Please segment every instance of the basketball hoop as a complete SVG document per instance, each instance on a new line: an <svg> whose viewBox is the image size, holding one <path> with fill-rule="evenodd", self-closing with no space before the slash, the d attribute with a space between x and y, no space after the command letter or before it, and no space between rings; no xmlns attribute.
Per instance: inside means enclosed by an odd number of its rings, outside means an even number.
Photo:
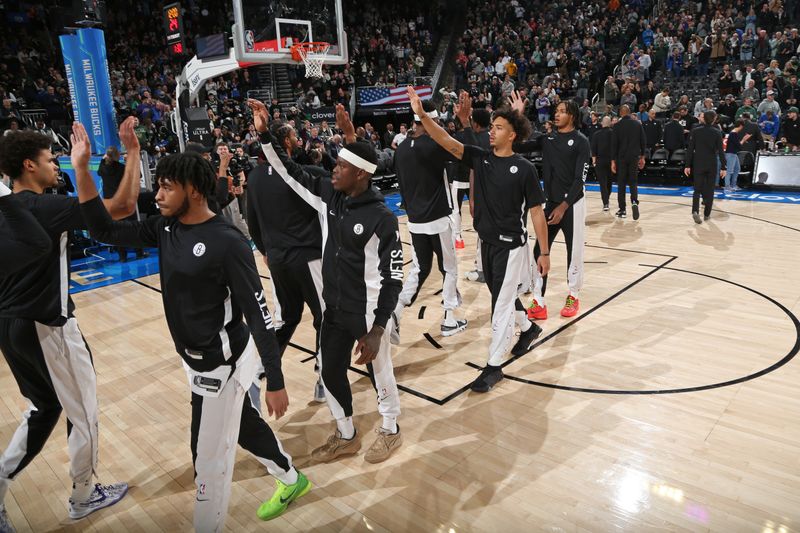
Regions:
<svg viewBox="0 0 800 533"><path fill-rule="evenodd" d="M327 57L328 52L330 48L330 43L326 42L304 42L292 45L291 50L292 57L295 61L304 63L306 70L306 78L322 78L322 67Z"/></svg>

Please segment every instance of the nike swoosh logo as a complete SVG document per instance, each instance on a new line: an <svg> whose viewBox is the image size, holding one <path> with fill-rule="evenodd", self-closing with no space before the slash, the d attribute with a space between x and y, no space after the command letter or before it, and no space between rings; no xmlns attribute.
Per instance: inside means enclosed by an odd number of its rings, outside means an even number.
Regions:
<svg viewBox="0 0 800 533"><path fill-rule="evenodd" d="M164 228L166 232L171 232L170 226L165 226L165 228Z"/></svg>
<svg viewBox="0 0 800 533"><path fill-rule="evenodd" d="M201 499L197 498L196 501L199 502L206 502L211 500L208 499Z"/></svg>
<svg viewBox="0 0 800 533"><path fill-rule="evenodd" d="M332 210L330 210L329 213L330 215L335 216L336 216L336 213Z"/></svg>
<svg viewBox="0 0 800 533"><path fill-rule="evenodd" d="M297 491L297 488L295 488L290 495L289 495L285 498L281 497L280 499L280 503L283 504L287 503L294 495Z"/></svg>

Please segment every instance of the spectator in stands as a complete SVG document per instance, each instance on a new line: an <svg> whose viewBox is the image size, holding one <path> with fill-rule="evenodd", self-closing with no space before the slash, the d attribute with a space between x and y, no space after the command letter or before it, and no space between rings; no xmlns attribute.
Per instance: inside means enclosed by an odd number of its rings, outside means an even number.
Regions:
<svg viewBox="0 0 800 533"><path fill-rule="evenodd" d="M725 98L716 109L717 114L720 118L725 117L730 120L734 120L738 107L734 95L728 94Z"/></svg>
<svg viewBox="0 0 800 533"><path fill-rule="evenodd" d="M654 150L657 144L661 143L662 135L662 126L660 122L656 120L656 113L651 109L648 114L647 119L642 121L642 126L645 132L646 144L651 151Z"/></svg>
<svg viewBox="0 0 800 533"><path fill-rule="evenodd" d="M620 94L620 90L612 76L608 76L603 88L604 94L604 100L607 105L615 106L619 104Z"/></svg>
<svg viewBox="0 0 800 533"><path fill-rule="evenodd" d="M672 105L670 95L670 91L669 87L665 87L655 96L652 109L656 112L657 116L662 117L670 110Z"/></svg>
<svg viewBox="0 0 800 533"><path fill-rule="evenodd" d="M383 136L383 147L390 148L396 135L394 131L394 127L393 123L389 122L386 126L386 130Z"/></svg>
<svg viewBox="0 0 800 533"><path fill-rule="evenodd" d="M797 75L791 75L789 79L789 83L784 85L781 91L781 108L786 109L797 106L800 98L800 86L798 86L798 79ZM798 44L800 47L800 42Z"/></svg>
<svg viewBox="0 0 800 533"><path fill-rule="evenodd" d="M693 113L695 117L699 119L700 115L701 115L707 111L714 111L713 98L707 97L699 101L695 105Z"/></svg>
<svg viewBox="0 0 800 533"><path fill-rule="evenodd" d="M725 192L727 193L739 190L738 185L738 177L740 170L740 164L738 155L741 150L741 142L746 140L746 134L743 134L744 126L744 121L741 119L735 121L734 126L728 135L725 150L726 166L727 172L725 178Z"/></svg>
<svg viewBox="0 0 800 533"><path fill-rule="evenodd" d="M672 53L668 57L666 63L666 67L667 71L671 73L673 77L678 78L682 75L684 59L683 54L678 48L673 48Z"/></svg>
<svg viewBox="0 0 800 533"><path fill-rule="evenodd" d="M724 96L728 94L734 94L738 93L738 84L731 70L730 65L724 64L722 72L718 78L718 88L720 96Z"/></svg>
<svg viewBox="0 0 800 533"><path fill-rule="evenodd" d="M746 113L751 116L756 116L757 110L753 105L753 99L749 97L745 97L743 100L743 104L738 109L734 118L737 119L742 117L742 115Z"/></svg>
<svg viewBox="0 0 800 533"><path fill-rule="evenodd" d="M401 123L399 127L399 133L394 136L391 146L391 148L396 150L398 145L402 143L407 137L407 127L405 123Z"/></svg>
<svg viewBox="0 0 800 533"><path fill-rule="evenodd" d="M781 120L780 129L778 136L781 142L793 152L800 150L800 119L798 119L798 107L790 107L787 111L785 117Z"/></svg>
<svg viewBox="0 0 800 533"><path fill-rule="evenodd" d="M756 87L756 79L750 79L746 88L742 91L741 95L743 99L749 98L754 101L760 101L760 95L759 91Z"/></svg>
<svg viewBox="0 0 800 533"><path fill-rule="evenodd" d="M759 116L766 114L767 111L772 111L774 116L777 117L779 116L781 111L778 103L775 99L775 92L769 89L766 94L766 98L758 105L757 111Z"/></svg>
<svg viewBox="0 0 800 533"><path fill-rule="evenodd" d="M20 130L20 122L17 118L12 118L8 123L9 127L4 132L4 136L6 136L15 133Z"/></svg>
<svg viewBox="0 0 800 533"><path fill-rule="evenodd" d="M764 140L771 145L774 141L780 126L780 118L777 116L772 109L768 110L759 117L758 125L761 130Z"/></svg>
<svg viewBox="0 0 800 533"><path fill-rule="evenodd" d="M671 120L666 123L663 130L663 137L664 147L668 152L670 157L675 150L685 148L685 138L686 132L684 126L680 123L681 115L678 111L673 113Z"/></svg>

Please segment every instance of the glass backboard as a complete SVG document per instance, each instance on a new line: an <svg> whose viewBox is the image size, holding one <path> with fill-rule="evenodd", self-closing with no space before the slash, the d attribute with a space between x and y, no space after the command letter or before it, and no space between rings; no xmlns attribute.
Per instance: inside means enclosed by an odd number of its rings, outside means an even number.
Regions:
<svg viewBox="0 0 800 533"><path fill-rule="evenodd" d="M234 0L234 45L237 60L241 62L270 63L293 63L291 56L291 45L303 42L327 42L331 44L325 64L347 64L347 46L343 23L341 0Z"/></svg>

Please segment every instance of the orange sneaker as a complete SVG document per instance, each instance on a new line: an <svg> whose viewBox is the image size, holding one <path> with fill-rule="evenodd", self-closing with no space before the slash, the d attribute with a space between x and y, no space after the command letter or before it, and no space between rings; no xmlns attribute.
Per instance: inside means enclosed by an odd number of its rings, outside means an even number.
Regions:
<svg viewBox="0 0 800 533"><path fill-rule="evenodd" d="M561 316L566 317L573 317L578 313L579 309L579 300L573 296L569 295L566 300L565 306L561 309Z"/></svg>
<svg viewBox="0 0 800 533"><path fill-rule="evenodd" d="M539 305L537 301L534 298L530 306L527 310L527 315L530 320L543 320L547 319L547 308Z"/></svg>
<svg viewBox="0 0 800 533"><path fill-rule="evenodd" d="M458 249L463 249L465 248L465 244L463 240L459 239L455 241L455 248Z"/></svg>

